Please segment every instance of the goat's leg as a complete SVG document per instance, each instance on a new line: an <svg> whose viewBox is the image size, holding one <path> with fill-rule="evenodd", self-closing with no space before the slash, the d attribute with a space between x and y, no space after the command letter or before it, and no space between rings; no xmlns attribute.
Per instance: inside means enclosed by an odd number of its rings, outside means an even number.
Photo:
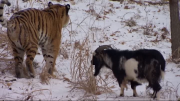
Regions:
<svg viewBox="0 0 180 101"><path fill-rule="evenodd" d="M121 89L120 96L124 96L124 90L125 86L123 85L125 85L124 80L125 76L125 72L122 70L123 71L120 70L115 67L112 67L115 69L112 70L114 75L116 78L118 82L119 86Z"/></svg>
<svg viewBox="0 0 180 101"><path fill-rule="evenodd" d="M117 78L119 85L121 89L120 96L123 97L124 95L124 91L125 85L124 87L123 79L121 78Z"/></svg>
<svg viewBox="0 0 180 101"><path fill-rule="evenodd" d="M159 99L160 97L160 92L159 92L161 88L161 87L158 81L154 81L152 84L151 88L153 88L153 92L154 91L152 95L152 98L156 99L155 98Z"/></svg>
<svg viewBox="0 0 180 101"><path fill-rule="evenodd" d="M131 81L131 87L133 91L133 96L136 97L138 96L136 89L136 86L141 85L141 84L135 81Z"/></svg>
<svg viewBox="0 0 180 101"><path fill-rule="evenodd" d="M120 96L123 97L124 97L124 85L122 83L120 87L121 87L121 89Z"/></svg>

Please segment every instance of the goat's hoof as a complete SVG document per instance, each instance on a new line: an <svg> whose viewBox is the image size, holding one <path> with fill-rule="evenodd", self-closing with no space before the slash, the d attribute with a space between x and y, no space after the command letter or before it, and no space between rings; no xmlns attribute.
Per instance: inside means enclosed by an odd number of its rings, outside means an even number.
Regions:
<svg viewBox="0 0 180 101"><path fill-rule="evenodd" d="M120 94L120 97L124 97L124 94Z"/></svg>
<svg viewBox="0 0 180 101"><path fill-rule="evenodd" d="M134 94L133 93L133 97L138 97L138 95Z"/></svg>
<svg viewBox="0 0 180 101"><path fill-rule="evenodd" d="M154 93L149 95L154 99L156 98L156 94Z"/></svg>

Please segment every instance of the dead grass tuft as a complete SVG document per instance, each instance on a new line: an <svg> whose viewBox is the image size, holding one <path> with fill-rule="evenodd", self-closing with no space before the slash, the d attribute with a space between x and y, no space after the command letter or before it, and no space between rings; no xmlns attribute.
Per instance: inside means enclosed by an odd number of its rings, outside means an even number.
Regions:
<svg viewBox="0 0 180 101"><path fill-rule="evenodd" d="M106 15L113 13L114 13L114 8L112 4L109 5L109 7L105 6L102 6L101 10L98 12L97 11L95 8L96 8L95 5L96 4L90 4L89 7L89 9L84 11L89 14L90 14L90 15L95 17L97 21L98 20L102 20L109 19Z"/></svg>
<svg viewBox="0 0 180 101"><path fill-rule="evenodd" d="M49 82L51 78L56 79L57 79L56 75L52 74L54 75L50 75L48 72L48 67L47 69L45 65L44 68L43 68L41 73L40 74L40 79L42 84L49 84ZM56 69L55 71L54 69L54 73L57 73Z"/></svg>
<svg viewBox="0 0 180 101"><path fill-rule="evenodd" d="M163 86L162 88L163 88L161 91L161 97L164 99L177 100L180 98L180 95L178 93L180 83L176 86L174 86L172 82L167 81Z"/></svg>
<svg viewBox="0 0 180 101"><path fill-rule="evenodd" d="M47 71L47 69L45 65L44 68L43 68L41 73L40 74L40 79L42 84L49 84L50 76L50 75Z"/></svg>
<svg viewBox="0 0 180 101"><path fill-rule="evenodd" d="M137 25L137 22L132 18L130 19L129 19L126 21L125 22L126 26L132 27Z"/></svg>
<svg viewBox="0 0 180 101"><path fill-rule="evenodd" d="M13 71L14 61L13 59L7 59L6 57L10 56L12 54L12 50L10 46L10 44L8 40L8 38L6 32L3 32L1 29L0 34L0 65L1 69L0 67L0 72L3 74L7 72L8 71L12 72ZM1 66L1 62L2 64L5 66Z"/></svg>
<svg viewBox="0 0 180 101"><path fill-rule="evenodd" d="M129 6L125 6L124 9L130 9Z"/></svg>
<svg viewBox="0 0 180 101"><path fill-rule="evenodd" d="M168 29L165 27L164 26L161 30L162 32L161 37L163 40L167 38L167 36L169 33Z"/></svg>
<svg viewBox="0 0 180 101"><path fill-rule="evenodd" d="M37 89L39 90L35 90L28 93L25 93L21 94L26 96L22 99L25 101L32 100L36 99L35 96L44 94L41 92L45 91L49 91L49 94L52 95L51 91L48 89Z"/></svg>
<svg viewBox="0 0 180 101"><path fill-rule="evenodd" d="M153 24L149 23L148 23L144 26L142 26L142 29L144 29L143 34L146 35L153 35L153 31L154 33L153 28Z"/></svg>
<svg viewBox="0 0 180 101"><path fill-rule="evenodd" d="M87 12L87 13L91 15L96 17L97 20L103 17L99 14L101 13L96 13L98 12L94 9L94 5L92 3L90 6L89 4L89 9L85 11Z"/></svg>
<svg viewBox="0 0 180 101"><path fill-rule="evenodd" d="M50 75L48 72L49 68L46 68L45 63L43 67L43 68L40 74L39 73L39 77L40 79L42 84L49 84L50 79L60 79L59 76L60 76L56 69L56 68L52 71L54 71L53 74L54 75ZM37 68L40 66L38 65L37 66L33 66ZM42 64L44 62L43 60Z"/></svg>
<svg viewBox="0 0 180 101"><path fill-rule="evenodd" d="M90 47L89 42L90 44L88 37L81 42L75 42L72 55L71 58L72 58L71 62L70 71L71 69L70 73L72 78L71 79L71 83L73 86L72 90L76 89L80 89L85 91L86 92L85 95L87 94L91 94L98 95L104 92L112 92L110 88L109 89L107 85L102 86L104 85L99 86L98 83L100 82L102 82L106 83L106 80L103 80L103 78L98 78L96 79L93 74L93 66L90 64L91 58L92 57L90 53Z"/></svg>
<svg viewBox="0 0 180 101"><path fill-rule="evenodd" d="M1 66L0 71L1 73L0 74L4 75L4 74L8 72L12 74L14 74L14 66L13 68L14 64L14 60L12 59L10 59L0 58L0 63L2 63L3 65L2 67L1 64L0 65Z"/></svg>
<svg viewBox="0 0 180 101"><path fill-rule="evenodd" d="M3 58L7 57L8 55L12 53L12 49L11 49L9 41L6 33L4 32L0 32L0 57Z"/></svg>
<svg viewBox="0 0 180 101"><path fill-rule="evenodd" d="M60 55L62 55L64 59L69 59L69 51L70 49L69 48L70 44L66 41L67 42L63 42L61 45L60 50L59 54L60 52Z"/></svg>

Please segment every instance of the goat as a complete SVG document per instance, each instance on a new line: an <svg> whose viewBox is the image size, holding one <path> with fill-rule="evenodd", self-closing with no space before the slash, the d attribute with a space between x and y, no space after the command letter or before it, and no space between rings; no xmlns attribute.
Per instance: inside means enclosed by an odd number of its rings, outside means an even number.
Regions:
<svg viewBox="0 0 180 101"><path fill-rule="evenodd" d="M166 62L164 58L160 52L154 49L141 49L133 51L127 50L120 50L114 49L110 46L106 45L101 45L103 46L100 46L94 51L93 56L91 62L92 65L95 65L95 69L94 76L97 76L99 73L101 68L104 66L110 69L111 69L119 84L119 85L121 88L120 96L124 96L124 89L126 86L127 82L129 82L131 83L131 87L133 90L133 96L138 96L136 90L136 86L140 85L145 81L149 83L149 87L153 89L154 92L153 93L152 97L155 98L159 99L159 92L161 88L160 83L159 85L160 80L164 77L165 67Z"/></svg>

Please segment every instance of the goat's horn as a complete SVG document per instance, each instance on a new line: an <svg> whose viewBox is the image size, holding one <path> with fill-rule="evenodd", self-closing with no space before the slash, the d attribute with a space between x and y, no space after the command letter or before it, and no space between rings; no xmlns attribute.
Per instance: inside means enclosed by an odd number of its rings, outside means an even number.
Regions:
<svg viewBox="0 0 180 101"><path fill-rule="evenodd" d="M102 45L98 47L95 51L98 53L99 53L105 49L114 49L109 45Z"/></svg>

